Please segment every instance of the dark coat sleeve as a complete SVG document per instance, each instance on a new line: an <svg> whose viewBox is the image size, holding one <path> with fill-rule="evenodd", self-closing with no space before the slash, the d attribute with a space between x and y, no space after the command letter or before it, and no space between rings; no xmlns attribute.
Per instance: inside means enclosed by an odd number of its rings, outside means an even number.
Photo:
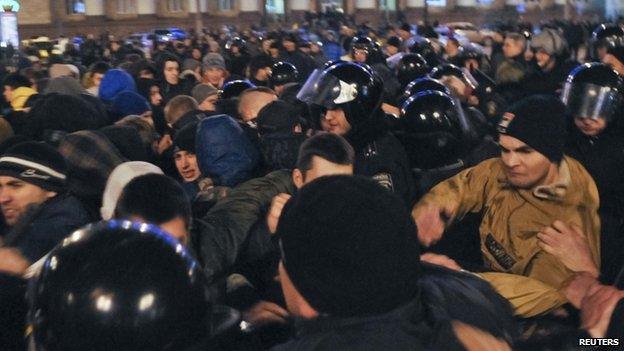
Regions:
<svg viewBox="0 0 624 351"><path fill-rule="evenodd" d="M217 203L207 214L203 219L202 229L199 235L199 254L204 266L204 271L210 282L228 273L235 263L241 250L253 226L267 210L274 196L280 193L292 194L296 191L289 171L283 170L273 172L263 177L250 180L233 189L228 196Z"/></svg>
<svg viewBox="0 0 624 351"><path fill-rule="evenodd" d="M624 299L620 299L613 312L609 325L607 332L607 338L620 339L624 339Z"/></svg>

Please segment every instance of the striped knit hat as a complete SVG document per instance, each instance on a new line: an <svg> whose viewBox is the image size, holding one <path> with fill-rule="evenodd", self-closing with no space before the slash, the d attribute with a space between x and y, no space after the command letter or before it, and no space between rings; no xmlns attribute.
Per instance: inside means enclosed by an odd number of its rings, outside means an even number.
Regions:
<svg viewBox="0 0 624 351"><path fill-rule="evenodd" d="M0 176L8 176L13 177L40 187L46 190L56 192L60 192L64 190L66 181L67 167L63 157L57 150L46 144L32 141L28 141L15 145L7 150L0 158Z"/></svg>

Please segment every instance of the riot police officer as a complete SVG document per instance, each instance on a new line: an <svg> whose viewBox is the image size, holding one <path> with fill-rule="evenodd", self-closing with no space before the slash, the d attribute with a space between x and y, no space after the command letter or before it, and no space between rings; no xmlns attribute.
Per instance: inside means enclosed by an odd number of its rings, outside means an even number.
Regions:
<svg viewBox="0 0 624 351"><path fill-rule="evenodd" d="M425 59L421 55L417 54L410 53L402 56L398 64L396 69L398 78L402 88L405 88L408 84L416 79L425 77L429 73L430 69Z"/></svg>
<svg viewBox="0 0 624 351"><path fill-rule="evenodd" d="M456 99L440 91L426 90L410 97L403 105L401 111L402 130L395 132L408 154L415 181L417 199L426 193L438 183L455 175L465 169L476 165L482 161L498 155L499 149L493 138L480 133ZM463 267L478 267L481 261L478 237L476 235L480 219L478 215L468 215L459 226L454 226L432 250L453 257L461 263Z"/></svg>
<svg viewBox="0 0 624 351"><path fill-rule="evenodd" d="M405 151L396 138L386 130L384 123L385 114L380 108L383 95L383 82L365 65L352 62L339 62L313 73L299 92L298 99L308 104L312 120L317 124L318 129L344 136L356 150L355 173L371 177L400 196L407 203L411 203L413 184Z"/></svg>
<svg viewBox="0 0 624 351"><path fill-rule="evenodd" d="M624 264L624 255L621 249L624 244L624 168L624 143L622 123L622 105L624 82L620 75L607 65L599 63L587 63L579 66L572 71L566 80L561 97L571 112L566 149L566 153L579 161L588 171L596 183L600 198L601 236L601 274L605 283L613 283L618 271Z"/></svg>
<svg viewBox="0 0 624 351"><path fill-rule="evenodd" d="M624 30L619 26L615 24L602 24L594 30L590 43L591 50L591 54L595 60L609 65L622 75L624 74Z"/></svg>
<svg viewBox="0 0 624 351"><path fill-rule="evenodd" d="M384 102L394 103L394 98L400 89L400 85L393 71L389 68L378 43L377 43L370 38L365 36L360 36L352 38L350 54L353 61L367 64L371 67L372 71L379 76L384 83Z"/></svg>
<svg viewBox="0 0 624 351"><path fill-rule="evenodd" d="M223 314L227 324L214 324L215 309L207 299L199 265L180 243L154 226L138 223L111 221L89 226L73 233L49 254L41 270L29 289L29 321L32 327L32 335L36 350L48 351L63 350L184 350L209 348L213 342L209 340L213 331L235 329L240 319L238 313Z"/></svg>

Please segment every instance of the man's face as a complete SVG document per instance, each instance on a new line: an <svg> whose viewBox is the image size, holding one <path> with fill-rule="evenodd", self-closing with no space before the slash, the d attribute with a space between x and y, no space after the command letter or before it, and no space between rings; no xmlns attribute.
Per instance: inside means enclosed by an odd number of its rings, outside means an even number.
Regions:
<svg viewBox="0 0 624 351"><path fill-rule="evenodd" d="M257 70L255 77L258 80L263 82L268 80L270 76L271 70L271 68L269 67L265 67Z"/></svg>
<svg viewBox="0 0 624 351"><path fill-rule="evenodd" d="M275 58L279 56L279 49L277 48L270 48L269 51L271 56Z"/></svg>
<svg viewBox="0 0 624 351"><path fill-rule="evenodd" d="M4 85L6 86L4 86L3 94L7 102L11 102L12 100L13 93L13 89L9 86Z"/></svg>
<svg viewBox="0 0 624 351"><path fill-rule="evenodd" d="M192 57L196 60L200 61L202 57L202 53L201 52L198 48L194 48L192 51Z"/></svg>
<svg viewBox="0 0 624 351"><path fill-rule="evenodd" d="M410 38L411 37L411 33L405 30L401 29L399 30L398 31L398 35L402 38L400 39L406 40Z"/></svg>
<svg viewBox="0 0 624 351"><path fill-rule="evenodd" d="M551 62L551 56L545 52L546 51L540 49L536 51L535 56L536 62L541 69L544 70L550 68L548 67Z"/></svg>
<svg viewBox="0 0 624 351"><path fill-rule="evenodd" d="M175 61L167 61L165 64L164 68L164 72L165 80L170 84L178 84L179 78L179 64Z"/></svg>
<svg viewBox="0 0 624 351"><path fill-rule="evenodd" d="M391 45L387 45L389 46L386 46L386 51L389 56L391 56L397 54L399 50L397 47Z"/></svg>
<svg viewBox="0 0 624 351"><path fill-rule="evenodd" d="M458 47L454 41L450 40L448 40L445 47L446 53L450 56L454 56L457 54L458 48Z"/></svg>
<svg viewBox="0 0 624 351"><path fill-rule="evenodd" d="M199 169L196 156L194 153L190 153L186 151L179 151L174 154L175 165L178 171L181 176L185 182L190 182L194 181L200 177L201 173Z"/></svg>
<svg viewBox="0 0 624 351"><path fill-rule="evenodd" d="M574 122L577 128L584 134L588 136L596 136L602 132L606 127L607 123L605 119L601 118L596 119L586 118L574 118Z"/></svg>
<svg viewBox="0 0 624 351"><path fill-rule="evenodd" d="M353 52L353 57L354 61L362 63L366 63L367 56L367 52L366 50L358 49L354 49Z"/></svg>
<svg viewBox="0 0 624 351"><path fill-rule="evenodd" d="M203 111L216 111L216 108L215 103L217 102L218 98L217 94L214 94L209 96L199 105L199 109Z"/></svg>
<svg viewBox="0 0 624 351"><path fill-rule="evenodd" d="M159 86L155 85L150 87L150 103L155 106L159 106L162 102L162 95L160 94L160 90Z"/></svg>
<svg viewBox="0 0 624 351"><path fill-rule="evenodd" d="M503 46L503 53L505 58L513 58L523 53L523 47L522 47L521 43L517 42L516 41L509 38L505 38Z"/></svg>
<svg viewBox="0 0 624 351"><path fill-rule="evenodd" d="M102 77L103 79L104 74L100 73L93 73L92 78L92 79L94 86L99 87L101 83Z"/></svg>
<svg viewBox="0 0 624 351"><path fill-rule="evenodd" d="M216 67L209 67L211 68L207 68L204 72L204 76L205 82L209 83L215 87L220 88L222 84L223 80L225 76L225 72L223 69Z"/></svg>
<svg viewBox="0 0 624 351"><path fill-rule="evenodd" d="M40 204L44 202L48 199L55 196L56 193L45 190L35 185L28 183L16 178L7 176L0 176L0 206L6 222L10 226L16 224L21 217L26 212L28 205L35 204Z"/></svg>
<svg viewBox="0 0 624 351"><path fill-rule="evenodd" d="M331 110L327 110L324 115L321 119L321 126L324 131L336 134L342 136L346 135L350 131L352 127L347 120L344 111L340 108Z"/></svg>
<svg viewBox="0 0 624 351"><path fill-rule="evenodd" d="M291 52L295 51L296 47L296 44L293 42L288 40L284 40L286 41L283 41L283 46L286 51Z"/></svg>
<svg viewBox="0 0 624 351"><path fill-rule="evenodd" d="M536 186L544 184L553 170L553 166L556 172L556 166L543 155L532 148L523 142L513 137L506 135L500 135L499 143L501 150L501 159L506 177L510 184L516 187L524 189L530 189Z"/></svg>

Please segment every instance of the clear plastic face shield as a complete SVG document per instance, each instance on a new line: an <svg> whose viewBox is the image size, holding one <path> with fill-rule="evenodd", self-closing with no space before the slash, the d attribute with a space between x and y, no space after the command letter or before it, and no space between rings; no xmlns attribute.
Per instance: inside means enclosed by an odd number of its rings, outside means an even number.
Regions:
<svg viewBox="0 0 624 351"><path fill-rule="evenodd" d="M595 120L601 118L610 121L621 102L620 92L611 88L588 83L580 84L566 83L561 94L561 99L565 105L569 108L573 118L589 118Z"/></svg>
<svg viewBox="0 0 624 351"><path fill-rule="evenodd" d="M358 94L357 88L356 84L349 84L341 80L330 74L325 74L322 70L316 69L310 76L304 85L297 94L297 99L311 106L315 105L320 106L328 110L336 109L339 105L347 103L355 100Z"/></svg>

